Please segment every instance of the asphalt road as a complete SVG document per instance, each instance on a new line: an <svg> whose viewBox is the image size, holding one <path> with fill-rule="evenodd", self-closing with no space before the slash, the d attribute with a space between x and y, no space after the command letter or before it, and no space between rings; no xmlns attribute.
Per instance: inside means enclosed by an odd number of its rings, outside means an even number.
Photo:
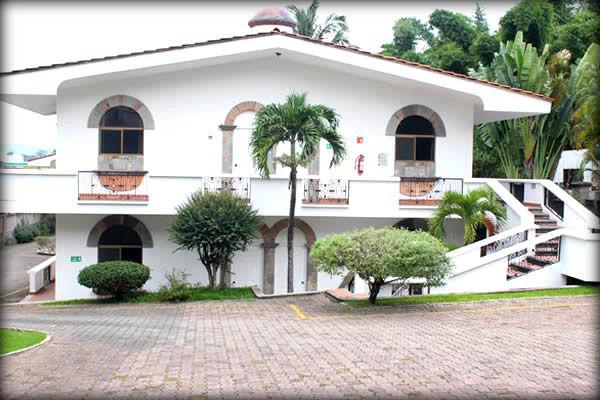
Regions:
<svg viewBox="0 0 600 400"><path fill-rule="evenodd" d="M26 271L48 258L49 256L36 254L37 245L34 241L30 243L14 245L0 249L0 303L18 302L28 294L28 276Z"/></svg>

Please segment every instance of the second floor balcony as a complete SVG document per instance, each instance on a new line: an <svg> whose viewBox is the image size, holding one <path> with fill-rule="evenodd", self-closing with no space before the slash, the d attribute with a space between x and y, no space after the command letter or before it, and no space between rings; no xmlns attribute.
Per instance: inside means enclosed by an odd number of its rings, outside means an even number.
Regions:
<svg viewBox="0 0 600 400"><path fill-rule="evenodd" d="M268 179L257 177L162 175L142 172L120 172L86 171L72 172L52 170L40 171L25 170L19 171L6 171L0 171L0 182L3 186L2 212L24 212L86 214L136 214L173 215L178 205L182 204L192 193L200 191L213 192L227 190L248 201L262 215L285 216L289 211L290 188L287 177L272 177ZM383 217L387 218L404 217L429 218L444 193L451 190L462 192L462 183L461 179L431 178L415 179L393 177L385 178L357 177L337 178L313 176L297 179L297 216L340 216L374 218Z"/></svg>
<svg viewBox="0 0 600 400"><path fill-rule="evenodd" d="M78 201L137 201L146 202L149 200L147 171L79 171L78 176Z"/></svg>

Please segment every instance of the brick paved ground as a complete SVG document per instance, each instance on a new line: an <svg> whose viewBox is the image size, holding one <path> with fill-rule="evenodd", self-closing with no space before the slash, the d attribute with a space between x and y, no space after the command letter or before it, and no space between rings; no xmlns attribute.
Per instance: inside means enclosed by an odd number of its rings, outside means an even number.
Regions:
<svg viewBox="0 0 600 400"><path fill-rule="evenodd" d="M2 306L2 325L47 330L54 336L48 344L30 351L0 359L2 392L0 398L199 398L402 398L593 398L598 388L599 312L600 296L588 296L394 308L356 309L330 302L322 295L239 302L213 302L172 305L128 305L45 307L31 306ZM289 304L294 303L306 319L302 318Z"/></svg>

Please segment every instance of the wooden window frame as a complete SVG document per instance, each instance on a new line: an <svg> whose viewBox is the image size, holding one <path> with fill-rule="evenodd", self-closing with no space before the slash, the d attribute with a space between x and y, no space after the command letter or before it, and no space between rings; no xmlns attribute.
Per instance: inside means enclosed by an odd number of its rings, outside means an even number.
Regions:
<svg viewBox="0 0 600 400"><path fill-rule="evenodd" d="M435 162L435 146L436 142L434 134L395 134L395 140L399 138L408 139L413 139L413 159L407 159L409 160L401 159L395 159L395 161L410 161L417 162L415 161ZM419 138L429 138L433 140L432 147L432 156L433 156L431 160L416 160L416 150L417 152L416 139ZM396 148L395 146L394 156L396 157ZM395 141L394 145L397 145Z"/></svg>
<svg viewBox="0 0 600 400"><path fill-rule="evenodd" d="M137 248L141 249L141 260L140 264L143 264L143 258L144 254L142 245L97 245L98 249L105 248L115 248L119 249L119 261L122 261L122 249L125 248Z"/></svg>
<svg viewBox="0 0 600 400"><path fill-rule="evenodd" d="M99 151L99 154L104 155L144 155L144 128L120 127L116 127L101 126L99 129L99 143L98 147ZM120 146L121 152L117 153L102 153L102 136L105 130L120 131ZM124 145L124 131L137 131L141 132L141 153L123 153Z"/></svg>

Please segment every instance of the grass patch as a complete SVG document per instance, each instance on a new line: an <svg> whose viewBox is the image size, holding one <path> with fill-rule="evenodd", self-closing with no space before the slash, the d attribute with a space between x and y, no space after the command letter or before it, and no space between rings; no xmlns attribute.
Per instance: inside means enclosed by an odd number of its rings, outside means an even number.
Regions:
<svg viewBox="0 0 600 400"><path fill-rule="evenodd" d="M44 340L47 336L45 333L33 331L23 331L4 328L0 328L0 354L4 354L8 353L32 346Z"/></svg>
<svg viewBox="0 0 600 400"><path fill-rule="evenodd" d="M578 287L551 289L497 293L486 293L452 294L426 295L392 298L385 298L378 300L375 306L390 306L406 304L420 304L450 302L464 302L501 299L525 298L549 296L564 296L579 295L600 294L600 286L582 286ZM349 300L345 302L354 307L367 307L371 306L367 300Z"/></svg>
<svg viewBox="0 0 600 400"><path fill-rule="evenodd" d="M249 287L231 288L213 289L202 287L193 287L185 289L185 301L225 300L245 300L254 299L255 297L252 291ZM43 303L44 306L65 305L102 304L135 303L148 303L165 302L159 292L147 292L133 295L127 298L119 300L114 298L92 299L79 299L62 301L58 301Z"/></svg>

